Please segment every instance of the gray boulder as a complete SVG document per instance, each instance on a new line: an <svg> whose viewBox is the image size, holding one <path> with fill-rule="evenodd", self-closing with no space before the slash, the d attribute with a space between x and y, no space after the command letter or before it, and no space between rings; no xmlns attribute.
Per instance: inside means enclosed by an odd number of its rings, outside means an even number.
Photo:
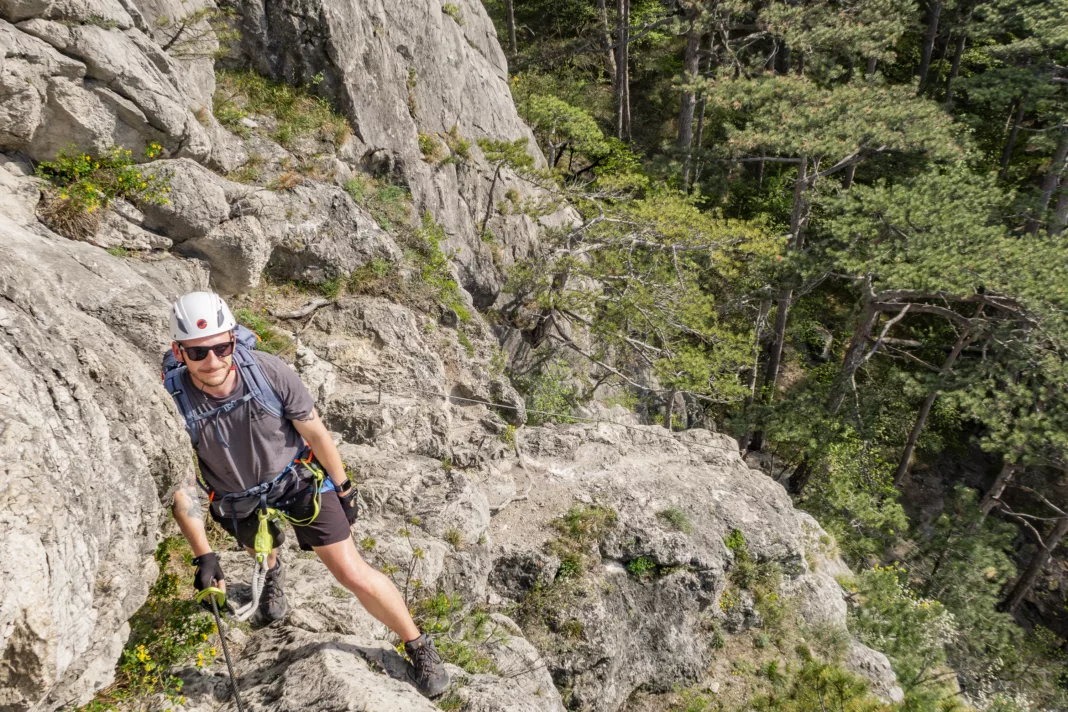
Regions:
<svg viewBox="0 0 1068 712"><path fill-rule="evenodd" d="M18 223L0 213L0 296L0 433L1 522L6 533L0 556L3 589L0 603L0 709L54 709L87 702L94 692L110 682L128 631L126 620L141 606L156 574L153 552L165 510L161 501L190 464L188 441L165 392L148 384L159 383L155 364L164 345L169 300L174 293L203 285L203 276L191 262L177 272L141 264L142 272L88 244L73 242Z"/></svg>

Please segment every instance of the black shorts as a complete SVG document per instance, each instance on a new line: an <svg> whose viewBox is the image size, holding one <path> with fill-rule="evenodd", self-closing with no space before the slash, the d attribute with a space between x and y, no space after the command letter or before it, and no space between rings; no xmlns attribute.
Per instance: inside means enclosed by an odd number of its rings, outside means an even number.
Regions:
<svg viewBox="0 0 1068 712"><path fill-rule="evenodd" d="M342 541L350 536L350 526L336 491L331 490L321 493L321 505L319 514L311 524L293 527L301 550L310 551L315 547L324 546ZM240 544L248 548L253 548L259 521L256 513L242 519L236 519L237 526L235 531L234 517L223 517L216 514L213 507L208 507L212 518L237 539ZM314 513L313 496L310 486L306 493L297 498L296 502L286 509L288 516L300 520L310 517ZM267 523L276 548L285 541L285 531L272 519Z"/></svg>

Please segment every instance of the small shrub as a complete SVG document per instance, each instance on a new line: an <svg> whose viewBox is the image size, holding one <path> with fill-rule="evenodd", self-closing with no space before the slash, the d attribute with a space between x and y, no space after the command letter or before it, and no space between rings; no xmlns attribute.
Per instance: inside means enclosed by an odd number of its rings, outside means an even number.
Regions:
<svg viewBox="0 0 1068 712"><path fill-rule="evenodd" d="M343 599L345 598L349 598L353 595L350 592L343 588L338 586L332 586L331 588L330 595L335 598Z"/></svg>
<svg viewBox="0 0 1068 712"><path fill-rule="evenodd" d="M321 282L316 285L317 290L326 298L332 300L337 299L341 292L346 280L340 277L335 278Z"/></svg>
<svg viewBox="0 0 1068 712"><path fill-rule="evenodd" d="M561 557L561 562L556 574L557 579L573 579L581 577L584 571L582 556L575 552L566 552Z"/></svg>
<svg viewBox="0 0 1068 712"><path fill-rule="evenodd" d="M42 220L54 230L73 239L83 239L95 233L99 223L95 214L109 205L112 200L123 198L135 203L165 204L169 202L169 175L162 171L149 172L133 163L131 150L117 147L97 156L80 152L72 145L59 152L54 160L38 163L36 174L54 187L41 210ZM153 143L145 149L144 156L149 159L158 157L162 150L159 144ZM94 216L85 219L82 215Z"/></svg>
<svg viewBox="0 0 1068 712"><path fill-rule="evenodd" d="M457 529L450 529L444 533L444 540L456 549L461 549L463 546L463 534Z"/></svg>
<svg viewBox="0 0 1068 712"><path fill-rule="evenodd" d="M120 245L107 248L106 251L113 256L123 258L130 256L130 251L125 247Z"/></svg>
<svg viewBox="0 0 1068 712"><path fill-rule="evenodd" d="M409 67L408 74L408 78L406 82L409 115L414 119L416 118L418 107L415 90L417 86L417 77L414 67Z"/></svg>
<svg viewBox="0 0 1068 712"><path fill-rule="evenodd" d="M366 209L384 230L391 230L395 227L407 225L411 219L411 195L402 187L382 182L363 174L358 174L344 183L344 188L357 203Z"/></svg>
<svg viewBox="0 0 1068 712"><path fill-rule="evenodd" d="M430 163L439 163L444 157L444 149L442 145L434 135L419 133L418 138L418 142L420 150L425 160Z"/></svg>
<svg viewBox="0 0 1068 712"><path fill-rule="evenodd" d="M539 425L551 422L562 423L575 422L569 417L579 398L578 389L574 383L572 370L567 361L559 357L555 357L551 360L542 364L536 372L526 377L517 380L517 385L525 397L528 410L528 424Z"/></svg>
<svg viewBox="0 0 1068 712"><path fill-rule="evenodd" d="M642 556L628 562L627 567L628 572L637 578L643 580L651 579L656 573L658 567L652 558L646 556Z"/></svg>
<svg viewBox="0 0 1068 712"><path fill-rule="evenodd" d="M452 18L458 25L465 25L462 15L460 6L448 2L443 5L442 12Z"/></svg>
<svg viewBox="0 0 1068 712"><path fill-rule="evenodd" d="M516 430L515 426L510 424L505 426L500 435L500 438L502 442L508 445L514 445Z"/></svg>
<svg viewBox="0 0 1068 712"><path fill-rule="evenodd" d="M454 124L446 135L445 140L446 144L453 155L458 157L463 160L470 160L471 156L471 143L460 135L458 126Z"/></svg>
<svg viewBox="0 0 1068 712"><path fill-rule="evenodd" d="M457 331L457 340L464 349L468 357L474 357L476 351L474 346L467 334L462 329Z"/></svg>
<svg viewBox="0 0 1068 712"><path fill-rule="evenodd" d="M211 125L211 111L206 107L201 106L194 111L194 115L198 122L207 127Z"/></svg>
<svg viewBox="0 0 1068 712"><path fill-rule="evenodd" d="M584 628L583 623L580 621L572 618L564 622L560 627L560 632L565 636L576 639L581 639Z"/></svg>
<svg viewBox="0 0 1068 712"><path fill-rule="evenodd" d="M156 697L161 695L172 705L179 706L185 701L181 694L182 681L169 673L172 668L193 661L198 668L212 664L217 651L208 638L217 632L212 617L188 596L190 592L181 586L191 555L182 538L170 537L161 541L156 550L155 559L160 568L160 575L150 590L146 602L130 620L130 636L116 669L115 683L99 694L84 710L134 709L156 709ZM175 555L181 556L182 576L170 571L169 566Z"/></svg>
<svg viewBox="0 0 1068 712"><path fill-rule="evenodd" d="M365 552L370 552L376 547L377 543L373 537L369 536L365 536L359 543L361 550Z"/></svg>
<svg viewBox="0 0 1068 712"><path fill-rule="evenodd" d="M693 531L692 525L686 513L676 507L671 507L657 513L656 517L676 530L688 535Z"/></svg>
<svg viewBox="0 0 1068 712"><path fill-rule="evenodd" d="M302 183L304 179L303 175L299 172L290 170L283 173L271 182L267 187L271 190L291 190Z"/></svg>
<svg viewBox="0 0 1068 712"><path fill-rule="evenodd" d="M447 712L458 712L466 708L466 702L455 694L451 693L439 699L438 699L436 703L439 709L444 710Z"/></svg>
<svg viewBox="0 0 1068 712"><path fill-rule="evenodd" d="M728 549L733 552L736 556L742 553L747 553L746 541L742 532L738 529L733 529L730 535L724 539L724 543Z"/></svg>

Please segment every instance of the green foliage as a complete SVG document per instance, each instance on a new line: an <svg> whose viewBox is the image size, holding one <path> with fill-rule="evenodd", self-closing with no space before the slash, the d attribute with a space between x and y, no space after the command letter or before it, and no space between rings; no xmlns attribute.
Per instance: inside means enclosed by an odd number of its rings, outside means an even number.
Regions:
<svg viewBox="0 0 1068 712"><path fill-rule="evenodd" d="M402 187L387 183L363 174L358 174L344 183L344 188L358 205L366 209L383 229L388 231L409 223L411 219L411 197L407 190Z"/></svg>
<svg viewBox="0 0 1068 712"><path fill-rule="evenodd" d="M836 541L848 561L858 563L878 556L888 545L908 531L908 521L903 509L896 499L896 491L893 486L893 468L871 444L860 438L854 430L845 426L833 441L822 443L822 455L800 500L800 505L815 516Z"/></svg>
<svg viewBox="0 0 1068 712"><path fill-rule="evenodd" d="M636 578L643 580L651 579L657 573L657 564L651 557L645 556L641 556L629 561L626 566L628 572Z"/></svg>
<svg viewBox="0 0 1068 712"><path fill-rule="evenodd" d="M656 513L657 518L668 525L672 528L685 534L692 534L693 527L687 514L677 507L671 507Z"/></svg>
<svg viewBox="0 0 1068 712"><path fill-rule="evenodd" d="M444 150L440 141L433 135L420 133L418 136L418 142L419 148L425 160L431 163L436 163L441 161L444 157Z"/></svg>
<svg viewBox="0 0 1068 712"><path fill-rule="evenodd" d="M487 645L495 641L492 631L487 630L488 616L478 609L465 608L462 598L457 594L450 595L440 591L416 602L412 608L412 615L420 630L432 636L444 661L456 665L471 674L497 673L497 668L487 651Z"/></svg>
<svg viewBox="0 0 1068 712"><path fill-rule="evenodd" d="M454 3L446 2L442 8L442 12L450 17L459 25L464 25L465 23L462 17L461 8Z"/></svg>
<svg viewBox="0 0 1068 712"><path fill-rule="evenodd" d="M577 153L587 162L593 161L609 151L609 145L591 113L551 96L532 95L517 107L523 117L531 126L546 148L549 166L556 169L565 149L572 154Z"/></svg>
<svg viewBox="0 0 1068 712"><path fill-rule="evenodd" d="M864 643L885 653L891 661L901 685L918 709L935 709L932 702L945 694L938 670L946 663L945 646L959 634L957 621L940 602L916 596L906 584L906 570L899 566L875 566L860 574L851 582L844 582L853 603L849 616L850 630Z"/></svg>
<svg viewBox="0 0 1068 712"><path fill-rule="evenodd" d="M268 79L252 71L240 70L218 70L216 74L216 115L223 124L229 127L239 126L241 118L250 113L274 117L277 123L273 138L284 146L291 147L303 139L318 139L328 141L339 148L351 134L351 127L347 119L335 110L325 98L314 96L306 87L295 87Z"/></svg>
<svg viewBox="0 0 1068 712"><path fill-rule="evenodd" d="M434 220L428 211L423 216L421 226L413 231L409 244L412 249L414 260L418 264L421 284L432 300L442 308L451 310L456 313L461 323L471 320L471 315L461 294L460 288L453 276L449 263L449 258L443 250L443 243L446 238L444 228Z"/></svg>
<svg viewBox="0 0 1068 712"><path fill-rule="evenodd" d="M796 675L790 677L787 681L775 676L778 688L767 694L758 695L750 701L751 708L759 712L808 712L821 709L849 712L890 712L892 707L878 700L869 694L866 682L839 666L811 659L806 661Z"/></svg>
<svg viewBox="0 0 1068 712"><path fill-rule="evenodd" d="M234 316L238 323L252 330L260 338L256 349L274 354L279 352L289 344L289 339L277 332L269 321L262 316L255 314L252 310L245 308L234 311Z"/></svg>
<svg viewBox="0 0 1068 712"><path fill-rule="evenodd" d="M570 364L564 359L557 357L539 365L538 370L516 379L516 387L524 394L528 411L527 422L533 426L551 422L556 423L574 422L569 416L579 401L580 396Z"/></svg>
<svg viewBox="0 0 1068 712"><path fill-rule="evenodd" d="M445 541L451 545L455 549L459 549L463 547L463 534L457 529L453 528L446 531L443 537Z"/></svg>
<svg viewBox="0 0 1068 712"><path fill-rule="evenodd" d="M162 695L170 706L180 707L186 701L181 692L183 682L169 673L171 668L192 661L200 668L212 664L217 649L209 643L209 637L217 632L213 618L188 596L189 592L180 585L181 577L168 569L172 559L178 553L184 560L179 563L184 574L191 555L182 538L173 537L162 540L154 554L161 573L150 590L146 602L130 620L130 635L116 669L116 681L82 709L88 712L101 712L137 708L152 704L157 695Z"/></svg>
<svg viewBox="0 0 1068 712"><path fill-rule="evenodd" d="M116 147L98 156L83 152L72 145L58 152L54 160L39 162L36 171L37 176L49 182L57 191L59 200L71 211L91 213L108 207L111 201L120 198L136 203L164 204L169 202L169 176L165 171L147 170L133 163L131 150ZM160 155L162 149L159 144L153 143L144 149L145 158L152 159Z"/></svg>

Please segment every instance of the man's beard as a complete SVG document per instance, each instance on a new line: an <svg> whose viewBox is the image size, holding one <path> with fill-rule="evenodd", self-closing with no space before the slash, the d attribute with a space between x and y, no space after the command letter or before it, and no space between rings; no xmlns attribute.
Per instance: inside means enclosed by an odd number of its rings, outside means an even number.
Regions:
<svg viewBox="0 0 1068 712"><path fill-rule="evenodd" d="M202 373L195 374L195 378L202 384L209 387L216 387L222 385L226 380L232 368L228 366L206 374Z"/></svg>

